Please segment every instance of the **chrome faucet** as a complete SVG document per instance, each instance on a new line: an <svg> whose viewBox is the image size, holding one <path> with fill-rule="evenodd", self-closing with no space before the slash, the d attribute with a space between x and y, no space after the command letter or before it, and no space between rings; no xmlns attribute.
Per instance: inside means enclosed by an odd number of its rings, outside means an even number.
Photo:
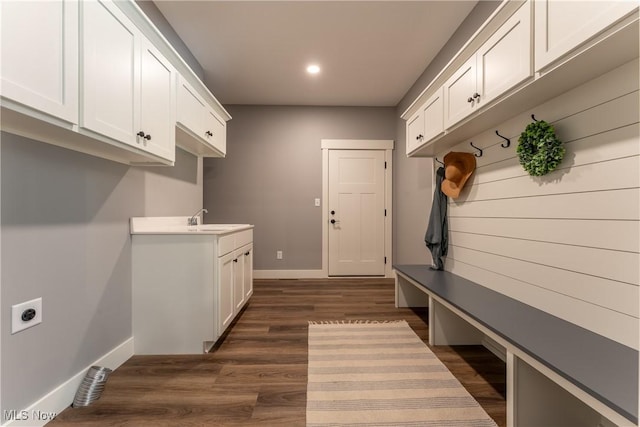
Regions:
<svg viewBox="0 0 640 427"><path fill-rule="evenodd" d="M208 213L208 210L205 208L203 208L199 210L190 218L189 217L188 224L190 226L194 226L198 225L197 217L201 212L206 213Z"/></svg>

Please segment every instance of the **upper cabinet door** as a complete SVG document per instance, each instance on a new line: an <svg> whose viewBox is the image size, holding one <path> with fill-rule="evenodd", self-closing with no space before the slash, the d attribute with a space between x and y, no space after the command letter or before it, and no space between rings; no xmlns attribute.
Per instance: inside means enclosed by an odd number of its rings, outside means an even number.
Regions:
<svg viewBox="0 0 640 427"><path fill-rule="evenodd" d="M78 2L74 1L59 0L34 2L20 1L0 1L0 51L1 55L0 64L0 92L1 96L39 111L74 124L78 121Z"/></svg>
<svg viewBox="0 0 640 427"><path fill-rule="evenodd" d="M424 138L424 129L423 112L420 108L406 123L406 145L407 155L423 144Z"/></svg>
<svg viewBox="0 0 640 427"><path fill-rule="evenodd" d="M424 142L426 143L443 133L444 129L443 116L443 92L441 87L438 91L427 100L422 108L422 113L424 125Z"/></svg>
<svg viewBox="0 0 640 427"><path fill-rule="evenodd" d="M82 21L82 63L83 67L82 80L83 88L81 126L92 131L130 145L138 146L139 118L139 62L137 58L139 50L139 37L135 28L122 11L113 4L101 1L85 1L81 3Z"/></svg>
<svg viewBox="0 0 640 427"><path fill-rule="evenodd" d="M444 122L445 128L449 128L473 112L475 105L482 94L478 93L476 89L476 56L474 55L447 80L443 86L444 94Z"/></svg>
<svg viewBox="0 0 640 427"><path fill-rule="evenodd" d="M141 53L140 92L140 128L144 135L140 139L147 151L171 161L175 160L176 73L173 67L150 43L145 41Z"/></svg>
<svg viewBox="0 0 640 427"><path fill-rule="evenodd" d="M531 2L526 2L520 9L503 24L483 45L477 52L478 80L479 93L483 95L479 100L478 106L483 106L533 75L532 68L531 27Z"/></svg>
<svg viewBox="0 0 640 427"><path fill-rule="evenodd" d="M179 79L177 114L177 122L185 129L192 133L193 137L198 137L204 139L206 136L204 126L205 119L204 115L207 108L205 103L193 88L182 78Z"/></svg>
<svg viewBox="0 0 640 427"><path fill-rule="evenodd" d="M226 153L226 122L218 117L212 110L207 110L205 116L206 140L212 147L222 153Z"/></svg>
<svg viewBox="0 0 640 427"><path fill-rule="evenodd" d="M548 0L535 0L535 70L539 71L554 61L597 34L638 7L638 1L570 1Z"/></svg>

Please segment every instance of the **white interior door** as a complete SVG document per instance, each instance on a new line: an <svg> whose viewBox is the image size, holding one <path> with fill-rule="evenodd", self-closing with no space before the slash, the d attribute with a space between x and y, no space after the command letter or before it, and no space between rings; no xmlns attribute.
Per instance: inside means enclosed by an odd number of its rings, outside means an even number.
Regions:
<svg viewBox="0 0 640 427"><path fill-rule="evenodd" d="M384 261L385 215L385 152L381 150L329 150L329 157L328 202L329 220L328 245L328 272L330 276L356 275L385 275Z"/></svg>

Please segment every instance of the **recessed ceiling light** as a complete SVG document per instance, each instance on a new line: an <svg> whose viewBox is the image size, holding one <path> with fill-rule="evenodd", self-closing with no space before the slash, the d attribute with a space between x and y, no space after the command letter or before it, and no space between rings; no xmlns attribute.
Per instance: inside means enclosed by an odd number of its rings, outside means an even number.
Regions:
<svg viewBox="0 0 640 427"><path fill-rule="evenodd" d="M320 72L320 68L318 65L312 64L313 65L309 65L306 69L307 72L311 74L317 74Z"/></svg>

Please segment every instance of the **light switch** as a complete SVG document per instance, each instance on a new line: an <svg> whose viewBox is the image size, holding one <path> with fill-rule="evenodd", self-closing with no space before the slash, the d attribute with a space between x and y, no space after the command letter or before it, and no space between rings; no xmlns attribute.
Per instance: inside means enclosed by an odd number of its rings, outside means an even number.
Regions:
<svg viewBox="0 0 640 427"><path fill-rule="evenodd" d="M320 198L315 198L315 202L314 203L316 207L320 207Z"/></svg>

